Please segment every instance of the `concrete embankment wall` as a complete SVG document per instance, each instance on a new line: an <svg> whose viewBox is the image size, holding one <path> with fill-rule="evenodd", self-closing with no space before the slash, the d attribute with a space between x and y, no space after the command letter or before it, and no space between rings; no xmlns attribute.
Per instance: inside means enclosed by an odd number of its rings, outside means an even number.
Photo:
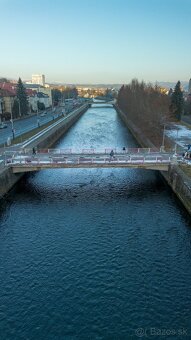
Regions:
<svg viewBox="0 0 191 340"><path fill-rule="evenodd" d="M89 107L89 105L87 104L77 109L54 127L53 128L48 130L45 134L42 134L37 138L29 143L26 148L38 147L39 148L47 148L52 146L58 141L60 137L64 135L69 128L76 122ZM6 167L4 169L3 166L0 170L0 199L10 190L11 190L16 183L21 179L24 174L13 174L11 169Z"/></svg>
<svg viewBox="0 0 191 340"><path fill-rule="evenodd" d="M162 171L160 172L163 177L169 185L180 200L189 213L191 214L191 178L185 174L185 173L181 168L181 166L175 164L170 166L168 172L164 172ZM115 108L121 118L125 124L139 144L143 147L148 147L153 148L154 146L141 132L128 118L116 105Z"/></svg>
<svg viewBox="0 0 191 340"><path fill-rule="evenodd" d="M24 175L22 174L13 174L11 169L9 168L4 168L0 170L0 199L18 182L21 178Z"/></svg>

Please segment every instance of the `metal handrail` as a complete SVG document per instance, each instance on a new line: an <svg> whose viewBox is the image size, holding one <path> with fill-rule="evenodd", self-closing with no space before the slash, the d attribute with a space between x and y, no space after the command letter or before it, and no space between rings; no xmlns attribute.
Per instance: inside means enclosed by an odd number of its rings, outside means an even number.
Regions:
<svg viewBox="0 0 191 340"><path fill-rule="evenodd" d="M78 154L91 155L96 154L98 155L103 154L107 154L109 155L112 149L114 151L114 155L129 154L135 154L139 156L141 154L154 154L159 153L164 155L165 154L173 153L172 149L165 150L165 152L161 151L160 148L156 148L152 149L153 148L125 148L125 149L117 147L99 148L84 148L80 149L76 148L76 149L68 147L69 148L59 149L41 149L37 150L38 155L39 154L59 154L74 155ZM7 154L29 154L33 153L33 149L29 148L23 148L25 149L11 150L13 151L7 150L4 152Z"/></svg>
<svg viewBox="0 0 191 340"><path fill-rule="evenodd" d="M67 163L76 164L85 164L89 163L98 164L106 163L119 164L145 164L143 163L152 164L170 164L173 160L172 156L165 158L161 156L157 156L152 159L148 159L147 157L141 156L139 157L141 158L135 158L135 160L132 156L127 158L122 158L122 159L118 157L113 158L109 157L100 157L102 158L89 157L85 158L81 157L73 157L72 159L68 158L52 158L50 157L47 159L40 158L37 154L36 158L34 154L34 157L29 157L27 156L24 158L18 156L17 158L11 157L13 158L7 158L5 161L5 165L9 165L7 166L14 165L25 166L44 165L44 166L52 164L69 164Z"/></svg>

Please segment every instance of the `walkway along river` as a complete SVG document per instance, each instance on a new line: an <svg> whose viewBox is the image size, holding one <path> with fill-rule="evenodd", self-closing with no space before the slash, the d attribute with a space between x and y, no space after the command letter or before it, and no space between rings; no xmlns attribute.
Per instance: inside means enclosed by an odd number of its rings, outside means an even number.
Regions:
<svg viewBox="0 0 191 340"><path fill-rule="evenodd" d="M65 339L114 338L127 339L131 337L135 340L142 327L149 337L155 329L174 331L177 339L181 339L180 332L191 336L190 306L191 302L191 239L190 218L171 191L154 171L134 169L59 169L42 171L25 177L1 206L0 219L0 339ZM113 108L96 109L92 106L68 132L56 147L110 147L136 146L134 140L121 121Z"/></svg>

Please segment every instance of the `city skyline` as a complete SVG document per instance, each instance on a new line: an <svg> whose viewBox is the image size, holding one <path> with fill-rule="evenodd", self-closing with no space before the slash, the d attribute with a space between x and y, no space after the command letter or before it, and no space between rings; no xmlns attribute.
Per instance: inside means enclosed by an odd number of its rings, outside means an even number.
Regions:
<svg viewBox="0 0 191 340"><path fill-rule="evenodd" d="M90 3L86 0L79 2L75 0L71 4L66 1L57 0L53 3L47 0L35 1L29 4L22 0L17 0L13 2L9 0L0 0L3 15L0 25L2 31L6 33L2 37L1 45L3 52L1 59L1 66L0 75L16 79L20 76L24 79L29 79L32 74L46 74L46 82L56 82L76 84L121 84L129 82L133 77L148 82L176 82L177 80L186 81L190 79L190 62L189 57L191 50L189 43L189 22L191 11L191 2L187 0L171 0L167 1L163 0L144 0L94 1Z"/></svg>

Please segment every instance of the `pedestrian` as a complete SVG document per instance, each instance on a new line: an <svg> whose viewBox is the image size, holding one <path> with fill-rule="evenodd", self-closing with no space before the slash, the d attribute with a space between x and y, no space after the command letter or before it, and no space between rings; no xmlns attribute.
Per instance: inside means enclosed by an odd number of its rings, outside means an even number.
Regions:
<svg viewBox="0 0 191 340"><path fill-rule="evenodd" d="M110 153L110 158L113 159L114 155L114 151L112 149Z"/></svg>
<svg viewBox="0 0 191 340"><path fill-rule="evenodd" d="M34 156L36 153L35 147L33 147L32 151Z"/></svg>

